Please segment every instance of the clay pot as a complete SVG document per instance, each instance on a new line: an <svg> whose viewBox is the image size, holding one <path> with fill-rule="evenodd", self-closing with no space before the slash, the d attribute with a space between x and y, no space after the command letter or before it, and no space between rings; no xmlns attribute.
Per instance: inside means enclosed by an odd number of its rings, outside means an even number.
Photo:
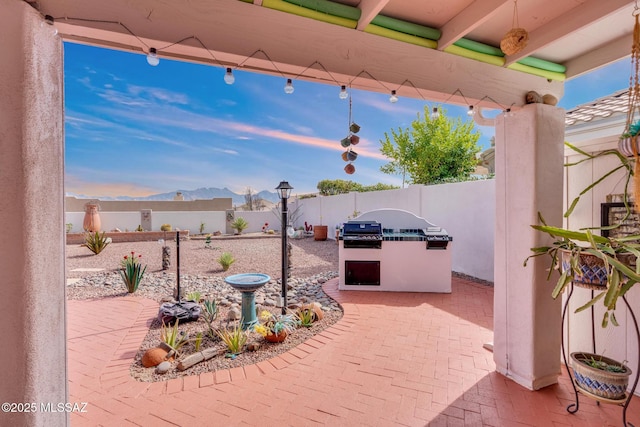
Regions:
<svg viewBox="0 0 640 427"><path fill-rule="evenodd" d="M142 365L147 368L159 365L161 362L165 361L166 357L168 353L165 349L157 347L149 349L145 352L141 360Z"/></svg>
<svg viewBox="0 0 640 427"><path fill-rule="evenodd" d="M100 218L98 211L99 207L98 204L91 203L87 203L85 206L85 214L83 222L83 230L90 232L96 232L100 231L101 227L101 223Z"/></svg>
<svg viewBox="0 0 640 427"><path fill-rule="evenodd" d="M269 334L265 336L265 340L272 343L278 343L282 342L286 339L287 335L286 331L282 331L278 334Z"/></svg>

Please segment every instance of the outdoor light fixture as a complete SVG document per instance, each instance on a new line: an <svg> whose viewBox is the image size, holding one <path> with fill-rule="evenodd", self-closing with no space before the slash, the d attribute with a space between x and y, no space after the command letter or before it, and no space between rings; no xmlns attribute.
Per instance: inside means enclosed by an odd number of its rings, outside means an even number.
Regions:
<svg viewBox="0 0 640 427"><path fill-rule="evenodd" d="M284 88L284 92L287 94L291 94L294 92L294 88L292 83L292 79L287 79L287 80L286 84Z"/></svg>
<svg viewBox="0 0 640 427"><path fill-rule="evenodd" d="M229 85L231 85L235 82L235 78L234 76L231 68L226 68L226 72L224 78L224 82Z"/></svg>
<svg viewBox="0 0 640 427"><path fill-rule="evenodd" d="M153 47L149 49L149 52L147 56L147 60L148 64L152 66L156 66L158 65L160 60L159 59L157 55L157 50Z"/></svg>
<svg viewBox="0 0 640 427"><path fill-rule="evenodd" d="M288 199L293 188L287 181L281 181L276 188L281 198L282 207L281 230L282 252L281 257L282 277L281 281L282 311L283 316L287 311L287 287L288 265L287 233L288 223L287 199Z"/></svg>
<svg viewBox="0 0 640 427"><path fill-rule="evenodd" d="M392 90L391 93L389 100L392 103L397 103L399 98L398 97L396 94L396 90Z"/></svg>
<svg viewBox="0 0 640 427"><path fill-rule="evenodd" d="M469 105L469 107L467 113L468 116L474 116L475 114L474 106L473 105Z"/></svg>
<svg viewBox="0 0 640 427"><path fill-rule="evenodd" d="M341 89L339 94L339 98L342 99L347 99L349 95L346 89L346 86L342 84Z"/></svg>
<svg viewBox="0 0 640 427"><path fill-rule="evenodd" d="M439 114L438 107L433 107L431 115L431 119L434 120L438 118L439 116Z"/></svg>
<svg viewBox="0 0 640 427"><path fill-rule="evenodd" d="M44 24L51 26L52 30L51 29L52 36L53 36L57 35L58 31L54 26L54 18L50 15L45 15L44 20L39 26L44 27L43 23Z"/></svg>

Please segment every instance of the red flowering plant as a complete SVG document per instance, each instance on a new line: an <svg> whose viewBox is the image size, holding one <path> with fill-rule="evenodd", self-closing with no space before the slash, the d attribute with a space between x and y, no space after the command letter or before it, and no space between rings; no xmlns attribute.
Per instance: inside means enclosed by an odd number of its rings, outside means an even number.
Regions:
<svg viewBox="0 0 640 427"><path fill-rule="evenodd" d="M267 233L268 231L268 226L269 226L268 222L265 222L263 226L262 227L262 231L263 233Z"/></svg>
<svg viewBox="0 0 640 427"><path fill-rule="evenodd" d="M130 255L125 255L123 260L121 262L121 268L119 272L129 293L134 293L137 289L146 271L147 266L142 267L139 259L143 256L139 254L136 256L133 250Z"/></svg>

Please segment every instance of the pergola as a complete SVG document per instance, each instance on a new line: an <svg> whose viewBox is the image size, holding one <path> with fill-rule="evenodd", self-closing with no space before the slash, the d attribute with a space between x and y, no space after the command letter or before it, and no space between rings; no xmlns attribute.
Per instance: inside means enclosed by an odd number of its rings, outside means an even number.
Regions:
<svg viewBox="0 0 640 427"><path fill-rule="evenodd" d="M560 302L550 299L543 263L525 269L521 266L531 247L540 246L541 238L529 228L540 210L550 224L561 225L565 111L552 105L523 103L528 90L562 98L564 81L631 54L634 2L626 0L520 0L517 4L517 26L528 31L528 45L513 55L470 56L459 44L472 41L494 49L515 24L513 0L341 0L337 1L227 0L64 0L0 0L0 39L3 45L0 72L0 191L0 220L6 227L0 246L0 266L3 272L0 299L6 303L0 315L10 347L0 354L0 365L5 369L1 394L8 402L65 402L67 395L65 315L64 180L63 40L149 54L152 47L158 56L218 66L221 78L228 67L380 92L395 91L402 96L512 111L496 116L496 189L494 357L498 371L533 390L556 382L560 369ZM68 414L9 414L10 425L67 425ZM380 25L380 16L437 31L432 41ZM541 73L524 64L531 57L553 63L555 71ZM328 17L327 7L351 14L343 21Z"/></svg>

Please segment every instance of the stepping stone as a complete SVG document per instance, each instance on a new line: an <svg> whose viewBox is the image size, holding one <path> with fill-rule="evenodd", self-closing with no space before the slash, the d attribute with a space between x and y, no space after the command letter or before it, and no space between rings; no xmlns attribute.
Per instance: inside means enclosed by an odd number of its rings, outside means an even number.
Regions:
<svg viewBox="0 0 640 427"><path fill-rule="evenodd" d="M67 285L68 285L76 283L82 280L79 278L70 278L66 280Z"/></svg>
<svg viewBox="0 0 640 427"><path fill-rule="evenodd" d="M106 269L102 268L77 268L70 271L79 272L96 272L103 271Z"/></svg>

